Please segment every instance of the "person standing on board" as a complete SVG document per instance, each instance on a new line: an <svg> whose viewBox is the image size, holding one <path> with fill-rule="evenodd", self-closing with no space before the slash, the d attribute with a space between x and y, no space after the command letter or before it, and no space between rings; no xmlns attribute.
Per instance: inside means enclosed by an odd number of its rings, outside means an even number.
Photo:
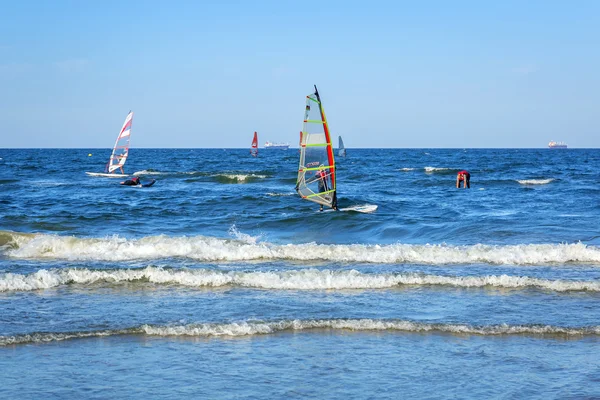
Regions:
<svg viewBox="0 0 600 400"><path fill-rule="evenodd" d="M470 188L470 174L467 170L463 170L458 172L456 182L456 188L460 188L460 183L462 180L463 184L463 188Z"/></svg>
<svg viewBox="0 0 600 400"><path fill-rule="evenodd" d="M329 191L327 182L327 178L328 174L324 169L320 169L315 172L315 176L307 181L306 180L306 184L309 184L313 182L317 181L318 187L318 193L323 193ZM323 211L323 205L320 205L320 211ZM337 210L337 203L332 207ZM323 168L323 165L319 166Z"/></svg>

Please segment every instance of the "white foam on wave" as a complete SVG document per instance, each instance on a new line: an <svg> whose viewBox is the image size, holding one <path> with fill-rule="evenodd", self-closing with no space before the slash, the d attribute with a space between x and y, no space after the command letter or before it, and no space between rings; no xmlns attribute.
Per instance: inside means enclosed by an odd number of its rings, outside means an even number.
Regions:
<svg viewBox="0 0 600 400"><path fill-rule="evenodd" d="M268 177L266 175L252 174L218 174L217 177L224 177L228 179L240 182L242 182L246 181L250 179L263 179Z"/></svg>
<svg viewBox="0 0 600 400"><path fill-rule="evenodd" d="M443 333L447 334L492 336L511 335L522 335L571 337L594 336L600 335L600 326L578 327L569 327L546 325L510 325L506 324L477 326L461 324L432 323L403 320L343 319L301 320L300 319L275 321L247 321L220 323L203 323L176 325L156 325L146 324L128 329L58 333L39 332L27 334L7 336L0 336L0 346L14 345L28 343L40 343L92 337L103 337L117 335L134 335L192 337L239 337L271 334L288 331L295 332L299 331L326 330L361 332L370 332Z"/></svg>
<svg viewBox="0 0 600 400"><path fill-rule="evenodd" d="M247 238L233 240L204 236L182 237L171 237L163 235L132 239L115 236L100 238L82 238L43 234L22 234L5 232L3 251L6 256L17 258L36 259L62 259L76 261L116 261L161 259L175 257L187 258L203 261L225 261L286 260L307 261L322 260L336 262L436 264L459 264L482 263L505 265L528 265L574 263L600 263L600 248L582 243L568 244L472 245L468 246L399 244L379 245L353 244L348 245L307 243L303 244L274 244Z"/></svg>
<svg viewBox="0 0 600 400"><path fill-rule="evenodd" d="M143 171L137 171L133 173L134 176L145 175L164 175L169 173L157 171L141 170Z"/></svg>
<svg viewBox="0 0 600 400"><path fill-rule="evenodd" d="M245 243L252 244L256 244L257 242L261 237L262 236L252 236L248 234L243 233L238 230L235 224L230 227L230 228L228 232L231 236Z"/></svg>
<svg viewBox="0 0 600 400"><path fill-rule="evenodd" d="M399 170L399 171L403 171L406 172L415 170L415 168L402 168L400 169Z"/></svg>
<svg viewBox="0 0 600 400"><path fill-rule="evenodd" d="M555 180L556 179L550 178L546 179L533 179L517 180L518 183L524 185L543 185L548 184Z"/></svg>
<svg viewBox="0 0 600 400"><path fill-rule="evenodd" d="M453 170L451 168L435 167L427 166L425 167L424 168L425 172L429 173L433 172L437 172Z"/></svg>
<svg viewBox="0 0 600 400"><path fill-rule="evenodd" d="M339 271L310 269L286 271L269 271L265 272L251 271L220 271L208 269L165 269L158 267L147 267L142 269L128 269L96 270L75 268L42 270L27 275L10 273L0 274L0 292L15 291L26 291L47 289L69 284L81 284L85 285L101 283L114 284L137 282L151 283L159 285L178 285L190 287L212 287L235 286L264 289L287 290L337 290L360 289L382 289L405 285L447 286L463 288L483 288L487 287L516 289L525 288L532 288L562 292L573 291L600 292L600 281L574 281L541 279L521 276L498 275L482 276L444 276L409 273L366 274L353 270L343 270Z"/></svg>
<svg viewBox="0 0 600 400"><path fill-rule="evenodd" d="M267 192L269 193L265 193L269 196L276 197L290 196L294 196L297 194L292 192L283 193L279 193Z"/></svg>

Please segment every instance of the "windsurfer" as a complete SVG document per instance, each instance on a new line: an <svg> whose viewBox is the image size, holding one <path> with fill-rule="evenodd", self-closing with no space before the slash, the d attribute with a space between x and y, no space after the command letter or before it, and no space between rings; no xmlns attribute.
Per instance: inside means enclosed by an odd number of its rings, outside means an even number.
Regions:
<svg viewBox="0 0 600 400"><path fill-rule="evenodd" d="M462 180L463 184L463 188L470 188L470 174L467 170L463 170L458 172L456 182L456 188L460 188L460 183Z"/></svg>
<svg viewBox="0 0 600 400"><path fill-rule="evenodd" d="M319 193L325 192L329 190L328 187L326 179L327 175L327 173L323 170L318 170L315 174L315 176L318 181L318 187Z"/></svg>
<svg viewBox="0 0 600 400"><path fill-rule="evenodd" d="M131 186L135 186L140 184L140 178L138 177L133 177L133 178L120 183L122 185Z"/></svg>

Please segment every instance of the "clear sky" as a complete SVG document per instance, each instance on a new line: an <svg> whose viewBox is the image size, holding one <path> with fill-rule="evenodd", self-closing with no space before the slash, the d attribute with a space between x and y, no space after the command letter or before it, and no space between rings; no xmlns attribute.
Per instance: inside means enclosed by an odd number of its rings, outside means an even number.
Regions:
<svg viewBox="0 0 600 400"><path fill-rule="evenodd" d="M572 147L600 147L600 1L533 1L514 0L492 1L258 1L124 1L0 0L0 147L111 147L129 109L135 112L131 143L133 147L249 147L254 131L258 131L261 148L265 141L286 141L296 146L302 125L305 97L317 83L334 137L341 134L347 147L545 147L550 140L565 141Z"/></svg>

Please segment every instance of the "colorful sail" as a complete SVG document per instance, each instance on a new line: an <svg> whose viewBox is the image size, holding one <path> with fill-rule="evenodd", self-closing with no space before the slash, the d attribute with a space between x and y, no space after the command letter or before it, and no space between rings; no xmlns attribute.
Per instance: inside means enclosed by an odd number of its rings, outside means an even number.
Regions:
<svg viewBox="0 0 600 400"><path fill-rule="evenodd" d="M251 155L256 157L258 154L258 141L257 132L254 132L254 135L253 140L251 145L251 149L250 151Z"/></svg>
<svg viewBox="0 0 600 400"><path fill-rule="evenodd" d="M133 111L130 111L126 118L115 143L113 150L106 168L106 173L114 173L118 169L120 169L121 173L124 173L123 168L128 156L133 115Z"/></svg>
<svg viewBox="0 0 600 400"><path fill-rule="evenodd" d="M315 92L307 97L305 110L303 130L301 134L300 149L300 160L296 188L299 195L303 198L331 208L337 208L335 163L328 124L318 91L315 85Z"/></svg>
<svg viewBox="0 0 600 400"><path fill-rule="evenodd" d="M342 139L340 135L339 137L339 143L338 152L338 156L343 157L347 156L346 155L346 150L344 146L343 140Z"/></svg>

